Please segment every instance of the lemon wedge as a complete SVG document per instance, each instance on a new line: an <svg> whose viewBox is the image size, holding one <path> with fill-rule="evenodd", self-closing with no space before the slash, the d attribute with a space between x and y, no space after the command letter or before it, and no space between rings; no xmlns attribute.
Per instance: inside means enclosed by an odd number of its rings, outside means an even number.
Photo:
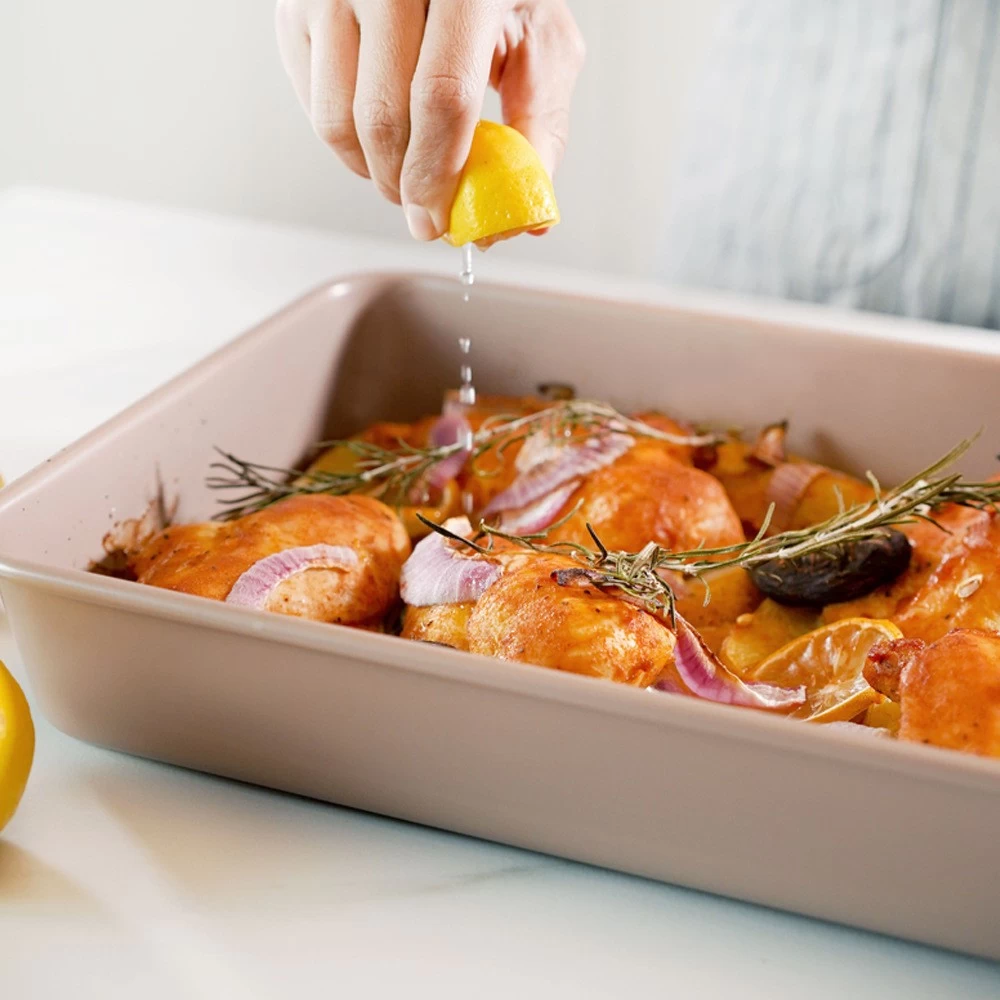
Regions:
<svg viewBox="0 0 1000 1000"><path fill-rule="evenodd" d="M481 249L524 232L554 226L561 220L552 183L536 152L525 137L511 127L487 121L477 123L469 155L461 175L450 215L449 229L442 239L456 247L472 243Z"/></svg>
<svg viewBox="0 0 1000 1000"><path fill-rule="evenodd" d="M851 618L842 620L802 635L776 651L745 675L745 679L766 682L788 687L805 685L807 696L805 703L790 715L820 723L851 720L872 706L884 702L884 697L869 686L862 673L868 652L876 642L903 638L900 631L891 621Z"/></svg>
<svg viewBox="0 0 1000 1000"><path fill-rule="evenodd" d="M0 660L0 831L4 828L14 814L21 799L32 764L34 751L34 729L29 708L24 693Z"/></svg>

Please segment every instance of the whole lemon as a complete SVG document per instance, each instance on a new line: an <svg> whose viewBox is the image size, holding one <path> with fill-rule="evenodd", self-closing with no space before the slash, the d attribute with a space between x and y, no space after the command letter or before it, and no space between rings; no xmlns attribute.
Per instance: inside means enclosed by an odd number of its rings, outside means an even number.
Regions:
<svg viewBox="0 0 1000 1000"><path fill-rule="evenodd" d="M34 728L28 704L22 690L1 660L0 663L0 831L4 828L16 811L26 785L33 761L35 738Z"/></svg>

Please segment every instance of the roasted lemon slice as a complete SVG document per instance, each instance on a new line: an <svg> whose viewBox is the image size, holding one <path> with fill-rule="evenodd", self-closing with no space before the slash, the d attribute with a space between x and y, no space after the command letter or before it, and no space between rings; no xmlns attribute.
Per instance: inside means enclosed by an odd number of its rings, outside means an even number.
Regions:
<svg viewBox="0 0 1000 1000"><path fill-rule="evenodd" d="M14 815L23 793L31 767L34 753L34 729L29 708L22 690L1 661L0 664L0 831Z"/></svg>
<svg viewBox="0 0 1000 1000"><path fill-rule="evenodd" d="M787 687L805 686L807 694L805 703L790 714L794 717L822 723L849 720L884 700L883 696L870 687L862 674L869 649L877 642L902 638L900 630L890 621L851 618L839 621L801 636L779 649L746 674L746 679L767 682Z"/></svg>
<svg viewBox="0 0 1000 1000"><path fill-rule="evenodd" d="M546 228L556 225L560 218L552 183L537 154L526 138L513 128L488 121L480 121L476 128L469 156L463 169L451 210L449 228L443 238L456 247L472 243L483 249L498 241L510 238L526 231Z"/></svg>

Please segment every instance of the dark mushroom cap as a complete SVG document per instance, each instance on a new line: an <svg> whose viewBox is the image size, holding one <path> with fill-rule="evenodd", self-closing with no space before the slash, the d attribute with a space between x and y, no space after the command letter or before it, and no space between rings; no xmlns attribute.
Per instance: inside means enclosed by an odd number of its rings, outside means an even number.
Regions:
<svg viewBox="0 0 1000 1000"><path fill-rule="evenodd" d="M853 600L866 595L896 578L907 569L912 555L912 547L906 535L896 529L885 529L877 535L868 539L841 543L800 556L785 559L775 558L751 568L749 572L756 586L767 596L779 603L790 606L819 606Z"/></svg>

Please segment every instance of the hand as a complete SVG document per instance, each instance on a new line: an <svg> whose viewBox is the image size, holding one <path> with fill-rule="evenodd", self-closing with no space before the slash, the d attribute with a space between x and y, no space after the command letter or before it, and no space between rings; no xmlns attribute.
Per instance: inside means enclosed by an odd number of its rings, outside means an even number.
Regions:
<svg viewBox="0 0 1000 1000"><path fill-rule="evenodd" d="M437 239L447 228L451 203L481 110L487 84L500 91L504 120L523 133L534 146L551 175L566 145L571 94L583 61L585 46L565 0L380 0L279 0L277 10L278 40L283 62L316 132L356 174L371 178L383 196L404 207L411 234L419 240Z"/></svg>

